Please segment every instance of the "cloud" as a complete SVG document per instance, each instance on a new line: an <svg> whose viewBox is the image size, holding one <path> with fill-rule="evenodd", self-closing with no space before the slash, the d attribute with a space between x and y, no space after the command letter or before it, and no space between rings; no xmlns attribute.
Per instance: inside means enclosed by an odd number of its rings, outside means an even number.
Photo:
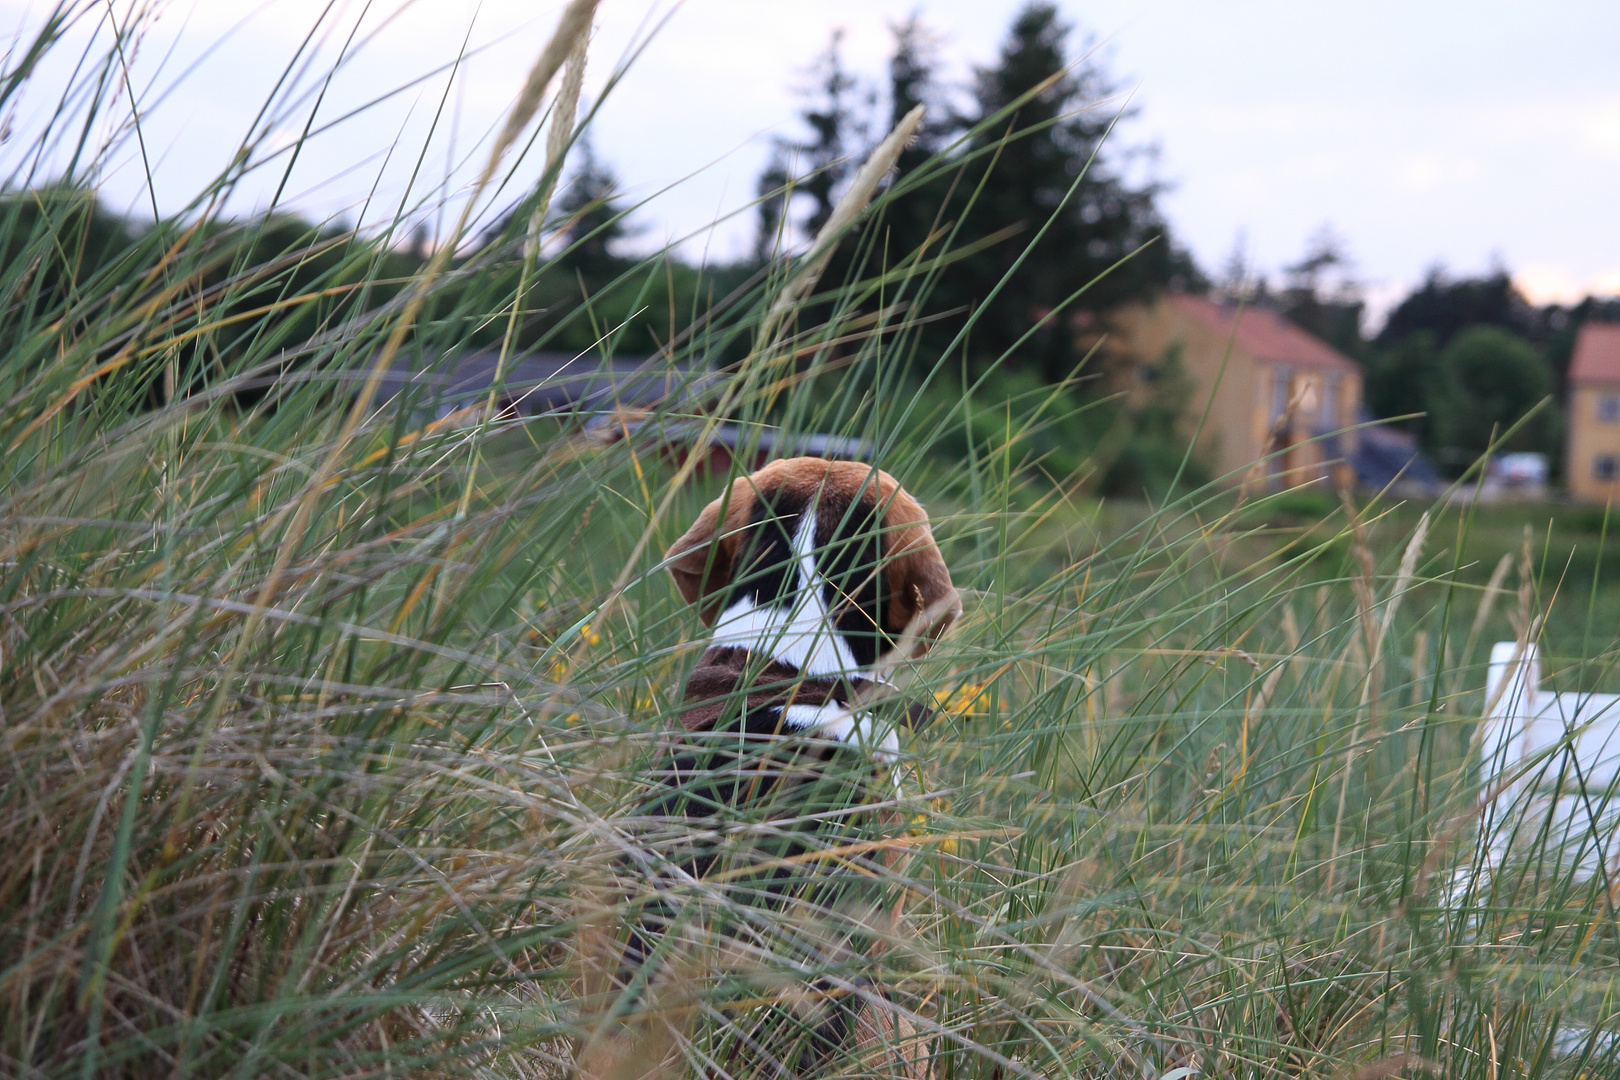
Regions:
<svg viewBox="0 0 1620 1080"><path fill-rule="evenodd" d="M1527 5L1497 8L1459 24L1447 8L1377 0L1356 10L1251 0L1231 8L1188 0L1097 0L1085 10L1063 5L1081 26L1096 30L1123 87L1138 87L1139 116L1119 135L1121 147L1155 139L1165 148L1159 175L1175 185L1162 201L1181 242L1217 266L1238 227L1247 227L1258 260L1271 267L1295 259L1307 235L1326 219L1344 234L1368 282L1416 282L1432 260L1483 270L1494 251L1509 265L1562 269L1568 280L1530 273L1531 288L1562 295L1599 284L1615 261L1613 175L1620 152L1620 98L1606 44L1620 25L1620 5L1578 0L1561 16ZM286 192L319 218L370 204L370 219L385 219L400 205L460 190L481 161L475 146L497 124L561 6L561 0L485 0L478 6L381 0L363 22L371 36L328 85L324 78L365 0L337 0L291 103L276 111L280 128L300 133L323 92L316 127L404 86L304 146ZM746 206L774 135L797 131L795 87L835 26L845 27L846 60L864 76L880 82L890 41L887 24L918 7L917 0L820 0L812 5L706 0L681 6L606 101L595 123L594 146L634 198L648 197L676 178L690 177L635 213L647 239L702 230L721 212ZM170 150L157 177L160 206L177 211L228 162L329 0L280 0L265 8L235 0L178 0L135 64L136 86L165 86L195 59L201 64L166 104L143 117L147 144ZM972 64L991 62L1020 0L922 0L922 19L944 37L945 80L960 99L968 90ZM675 0L603 4L586 90L595 101L627 46ZM126 140L104 191L115 203L145 203L144 174L132 140ZM238 213L260 206L279 185L285 154L244 178L231 204ZM717 228L715 251L744 251L754 218L746 211ZM454 57L472 22L471 52L448 95L443 65ZM32 89L28 104L48 100L67 71L58 64ZM25 106L14 113L19 129L0 157L26 143L31 118L47 112ZM253 10L259 14L204 62L200 51ZM160 78L154 69L189 11L190 28ZM33 0L0 0L0 21L23 19ZM1512 57L1512 80L1482 57ZM507 189L533 179L532 162Z"/></svg>
<svg viewBox="0 0 1620 1080"><path fill-rule="evenodd" d="M1610 156L1620 156L1620 103L1604 108L1597 108L1588 113L1583 124L1587 145L1593 149Z"/></svg>
<svg viewBox="0 0 1620 1080"><path fill-rule="evenodd" d="M1465 156L1426 153L1412 156L1406 160L1397 173L1405 187L1414 192L1428 193L1470 182L1479 177L1481 170L1477 161Z"/></svg>
<svg viewBox="0 0 1620 1080"><path fill-rule="evenodd" d="M1530 263L1513 274L1514 285L1533 303L1539 305L1552 303L1573 304L1588 296L1609 296L1620 295L1620 266L1583 278L1565 267L1544 263Z"/></svg>

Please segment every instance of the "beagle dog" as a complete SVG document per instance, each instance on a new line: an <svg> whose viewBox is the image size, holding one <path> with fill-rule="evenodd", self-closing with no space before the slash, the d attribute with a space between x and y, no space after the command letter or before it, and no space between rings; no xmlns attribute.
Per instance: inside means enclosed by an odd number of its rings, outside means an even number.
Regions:
<svg viewBox="0 0 1620 1080"><path fill-rule="evenodd" d="M858 908L876 875L846 868L859 858L818 859L815 853L870 839L872 825L899 820L870 808L895 796L887 776L899 753L897 726L918 724L929 712L900 702L886 676L901 662L923 656L961 613L960 601L921 506L889 475L868 465L804 457L777 461L733 482L671 547L665 562L682 597L697 608L713 636L685 685L678 738L651 781L641 814L678 836L649 870L655 895L637 911L624 959L625 985L649 978L650 961L678 955L681 924L695 918L689 901L716 878L725 903L707 908L708 932L802 969L816 1005L810 1016L779 1013L736 1041L734 1051L768 1076L819 1076L841 1056L888 1062L906 1075L923 1075L922 1039L858 969L880 946L855 929L837 930L817 914Z"/></svg>
<svg viewBox="0 0 1620 1080"><path fill-rule="evenodd" d="M718 720L715 669L743 671L749 662L770 667L776 683L797 687L776 712L757 719L777 721L781 728L868 746L890 762L898 746L893 732L875 727L870 716L850 708L852 691L883 682L880 672L900 659L920 657L961 613L960 601L921 506L886 473L858 463L804 457L777 461L733 482L728 492L710 503L665 557L681 597L699 606L700 617L715 633L687 687L682 722L687 732L708 729Z"/></svg>

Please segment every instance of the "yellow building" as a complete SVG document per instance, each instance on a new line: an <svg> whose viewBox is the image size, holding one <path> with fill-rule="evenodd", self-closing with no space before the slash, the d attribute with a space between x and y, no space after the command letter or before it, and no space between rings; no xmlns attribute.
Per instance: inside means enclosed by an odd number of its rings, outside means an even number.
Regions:
<svg viewBox="0 0 1620 1080"><path fill-rule="evenodd" d="M1605 503L1620 494L1620 324L1586 323L1579 332L1569 368L1568 444L1565 470L1569 492L1577 498Z"/></svg>
<svg viewBox="0 0 1620 1080"><path fill-rule="evenodd" d="M1168 378L1184 379L1187 396L1181 415L1186 435L1192 437L1207 404L1208 414L1194 451L1221 482L1233 485L1266 477L1290 486L1327 478L1335 487L1353 484L1354 431L1362 398L1362 372L1352 360L1271 310L1257 306L1240 307L1199 296L1169 294L1150 304L1133 304L1111 315L1106 348L1125 384L1120 388L1139 400L1151 393L1153 382Z"/></svg>

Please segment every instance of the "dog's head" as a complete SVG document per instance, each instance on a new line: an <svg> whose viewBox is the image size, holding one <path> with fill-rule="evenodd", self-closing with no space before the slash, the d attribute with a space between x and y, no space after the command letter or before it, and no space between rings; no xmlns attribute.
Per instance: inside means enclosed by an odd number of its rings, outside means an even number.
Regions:
<svg viewBox="0 0 1620 1080"><path fill-rule="evenodd" d="M728 624L747 616L754 625L775 625L779 631L811 612L844 644L857 667L867 668L899 646L913 657L923 655L962 611L959 599L921 506L889 475L867 465L806 457L775 461L747 477L739 477L722 496L711 502L666 555L669 569L685 601L698 604L705 625Z"/></svg>

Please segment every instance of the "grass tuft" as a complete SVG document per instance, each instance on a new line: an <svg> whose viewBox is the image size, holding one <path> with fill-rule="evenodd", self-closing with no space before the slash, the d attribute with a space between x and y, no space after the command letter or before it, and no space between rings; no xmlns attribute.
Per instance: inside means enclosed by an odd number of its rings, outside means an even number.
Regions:
<svg viewBox="0 0 1620 1080"><path fill-rule="evenodd" d="M652 362L674 390L633 428L608 409L540 417L381 388L395 354L428 368L524 312L524 290L558 272L529 231L565 162L592 3L571 4L491 155L486 177L517 165L552 78L568 62L534 192L490 242L402 270L378 237L298 235L212 216L243 170L222 173L187 219L122 238L99 234L88 171L0 196L0 442L0 992L0 1061L10 1076L566 1076L581 1059L596 1076L773 1075L839 998L884 1005L836 1067L854 1073L956 1077L1590 1077L1620 1075L1612 786L1584 790L1600 874L1528 813L1500 821L1476 761L1487 646L1500 636L1541 642L1553 684L1605 688L1620 650L1601 639L1603 564L1542 530L1520 542L1517 519L1466 506L1312 505L1253 486L1197 489L1160 506L1102 503L1041 475L1040 410L987 424L1001 405L953 375L962 356L919 356L915 320L941 252L877 258L889 160L875 158L838 229L863 268L841 283L818 281L833 235L692 317ZM745 431L825 432L874 439L883 465L926 502L967 608L954 633L906 677L942 716L909 742L900 782L826 845L762 869L863 883L837 903L761 907L746 872L691 884L652 984L621 994L611 978L627 913L652 899L660 871L697 841L752 859L803 823L781 814L740 821L719 841L634 817L704 634L654 560L730 474L666 453L671 435L726 421ZM99 37L59 124L10 156L49 155L71 126L114 102L117 42ZM0 80L0 100L26 86L74 12L60 9ZM1568 752L1520 764L1514 777L1568 785ZM1513 833L1511 859L1489 866L1491 830ZM103 241L117 254L89 270L72 252Z"/></svg>

